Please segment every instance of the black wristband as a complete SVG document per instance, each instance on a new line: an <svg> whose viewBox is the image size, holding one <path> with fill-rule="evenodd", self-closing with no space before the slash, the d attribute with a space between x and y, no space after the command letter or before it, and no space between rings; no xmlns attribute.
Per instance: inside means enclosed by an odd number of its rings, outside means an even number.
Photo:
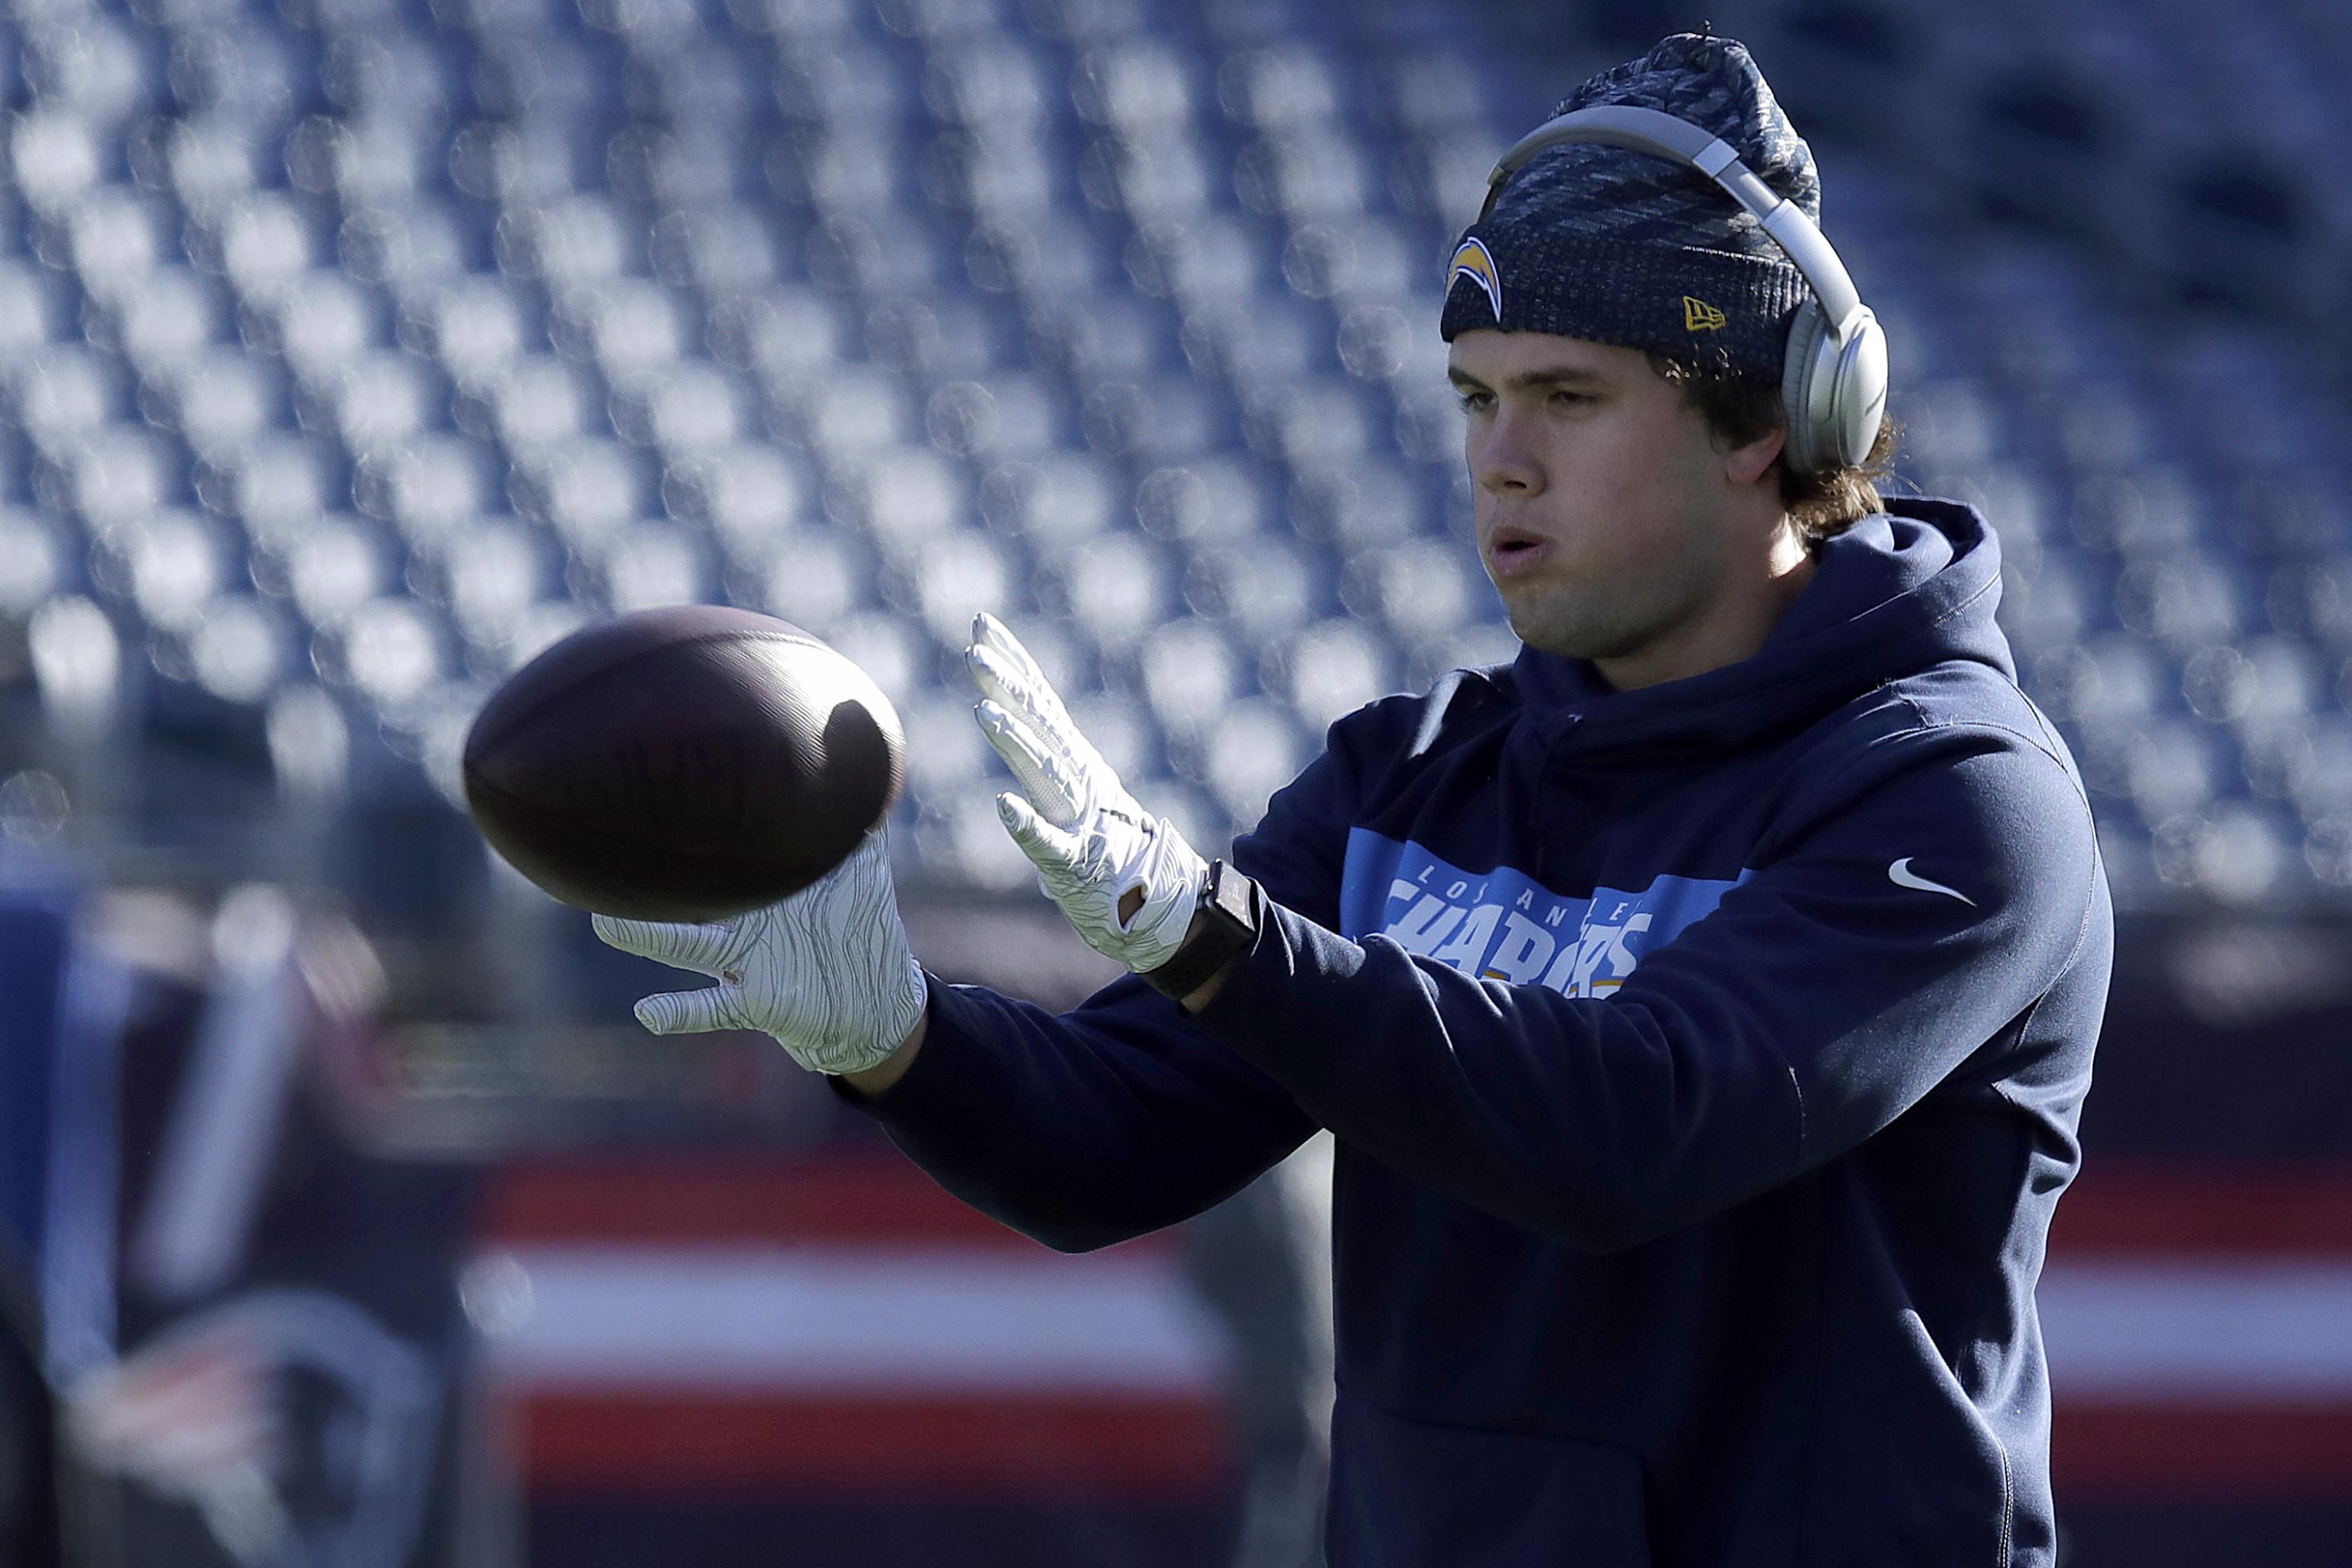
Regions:
<svg viewBox="0 0 2352 1568"><path fill-rule="evenodd" d="M1159 992L1179 1002L1219 973L1231 959L1253 945L1256 933L1255 883L1221 860L1213 862L1204 879L1197 911L1206 918L1201 931L1185 942L1164 963L1140 975Z"/></svg>

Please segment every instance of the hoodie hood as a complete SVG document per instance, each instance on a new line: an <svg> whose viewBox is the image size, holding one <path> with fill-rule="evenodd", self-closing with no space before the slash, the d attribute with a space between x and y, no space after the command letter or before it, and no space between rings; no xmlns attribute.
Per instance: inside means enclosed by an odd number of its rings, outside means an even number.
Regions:
<svg viewBox="0 0 2352 1568"><path fill-rule="evenodd" d="M1956 658L1986 664L2014 679L2014 667L2005 637L1994 621L2000 590L2000 552L1992 529L1972 507L1947 500L1895 497L1885 512L1871 514L1818 547L1815 575L1754 657L1684 680L1628 691L1611 689L1589 661L1524 647L1508 668L1525 711L1517 744L1536 746L1548 757L1573 757L1581 766L1667 764L1715 754L1801 726L1886 682Z"/></svg>

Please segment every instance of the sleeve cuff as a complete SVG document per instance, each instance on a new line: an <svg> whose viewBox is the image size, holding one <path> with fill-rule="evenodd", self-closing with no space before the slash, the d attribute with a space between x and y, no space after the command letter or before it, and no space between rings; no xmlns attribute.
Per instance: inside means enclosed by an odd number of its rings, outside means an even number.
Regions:
<svg viewBox="0 0 2352 1568"><path fill-rule="evenodd" d="M826 1076L827 1086L841 1102L885 1124L902 1119L921 1121L929 1107L956 1099L954 1058L963 1054L953 1037L961 1034L971 1005L956 987L926 970L926 1038L905 1073L891 1087L875 1095L865 1094L838 1075Z"/></svg>

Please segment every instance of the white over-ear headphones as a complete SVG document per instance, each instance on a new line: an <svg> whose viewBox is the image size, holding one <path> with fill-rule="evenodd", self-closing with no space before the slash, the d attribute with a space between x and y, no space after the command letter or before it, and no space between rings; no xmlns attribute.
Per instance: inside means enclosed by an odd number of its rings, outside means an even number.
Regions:
<svg viewBox="0 0 2352 1568"><path fill-rule="evenodd" d="M1611 145L1687 164L1706 174L1753 215L1804 276L1813 294L1798 310L1787 344L1781 393L1789 427L1783 459L1795 471L1807 472L1857 464L1867 455L1881 423L1888 388L1885 335L1834 250L1801 207L1772 191L1724 142L1696 124L1659 110L1620 105L1602 105L1575 110L1545 122L1506 152L1488 177L1489 189L1479 219L1486 220L1507 180L1537 154L1553 146L1578 142Z"/></svg>

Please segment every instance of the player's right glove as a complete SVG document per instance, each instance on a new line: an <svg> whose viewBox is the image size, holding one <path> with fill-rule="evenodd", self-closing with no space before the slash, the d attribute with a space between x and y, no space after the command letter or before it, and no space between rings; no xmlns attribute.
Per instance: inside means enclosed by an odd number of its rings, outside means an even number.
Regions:
<svg viewBox="0 0 2352 1568"><path fill-rule="evenodd" d="M860 1071L882 1063L912 1033L925 1008L928 983L909 947L898 910L883 833L877 828L845 861L812 886L772 905L709 924L651 922L597 914L592 922L597 937L617 949L718 979L717 987L646 996L635 1005L635 1016L655 1035L743 1027L768 1032L805 1068L832 1075Z"/></svg>
<svg viewBox="0 0 2352 1568"><path fill-rule="evenodd" d="M998 795L1000 816L1011 836L1038 868L1044 887L1087 944L1140 973L1164 964L1183 943L1210 868L1171 822L1144 809L1078 728L1034 659L1003 623L984 612L977 615L966 664L983 699L973 710L983 733L1011 770L1021 790Z"/></svg>

